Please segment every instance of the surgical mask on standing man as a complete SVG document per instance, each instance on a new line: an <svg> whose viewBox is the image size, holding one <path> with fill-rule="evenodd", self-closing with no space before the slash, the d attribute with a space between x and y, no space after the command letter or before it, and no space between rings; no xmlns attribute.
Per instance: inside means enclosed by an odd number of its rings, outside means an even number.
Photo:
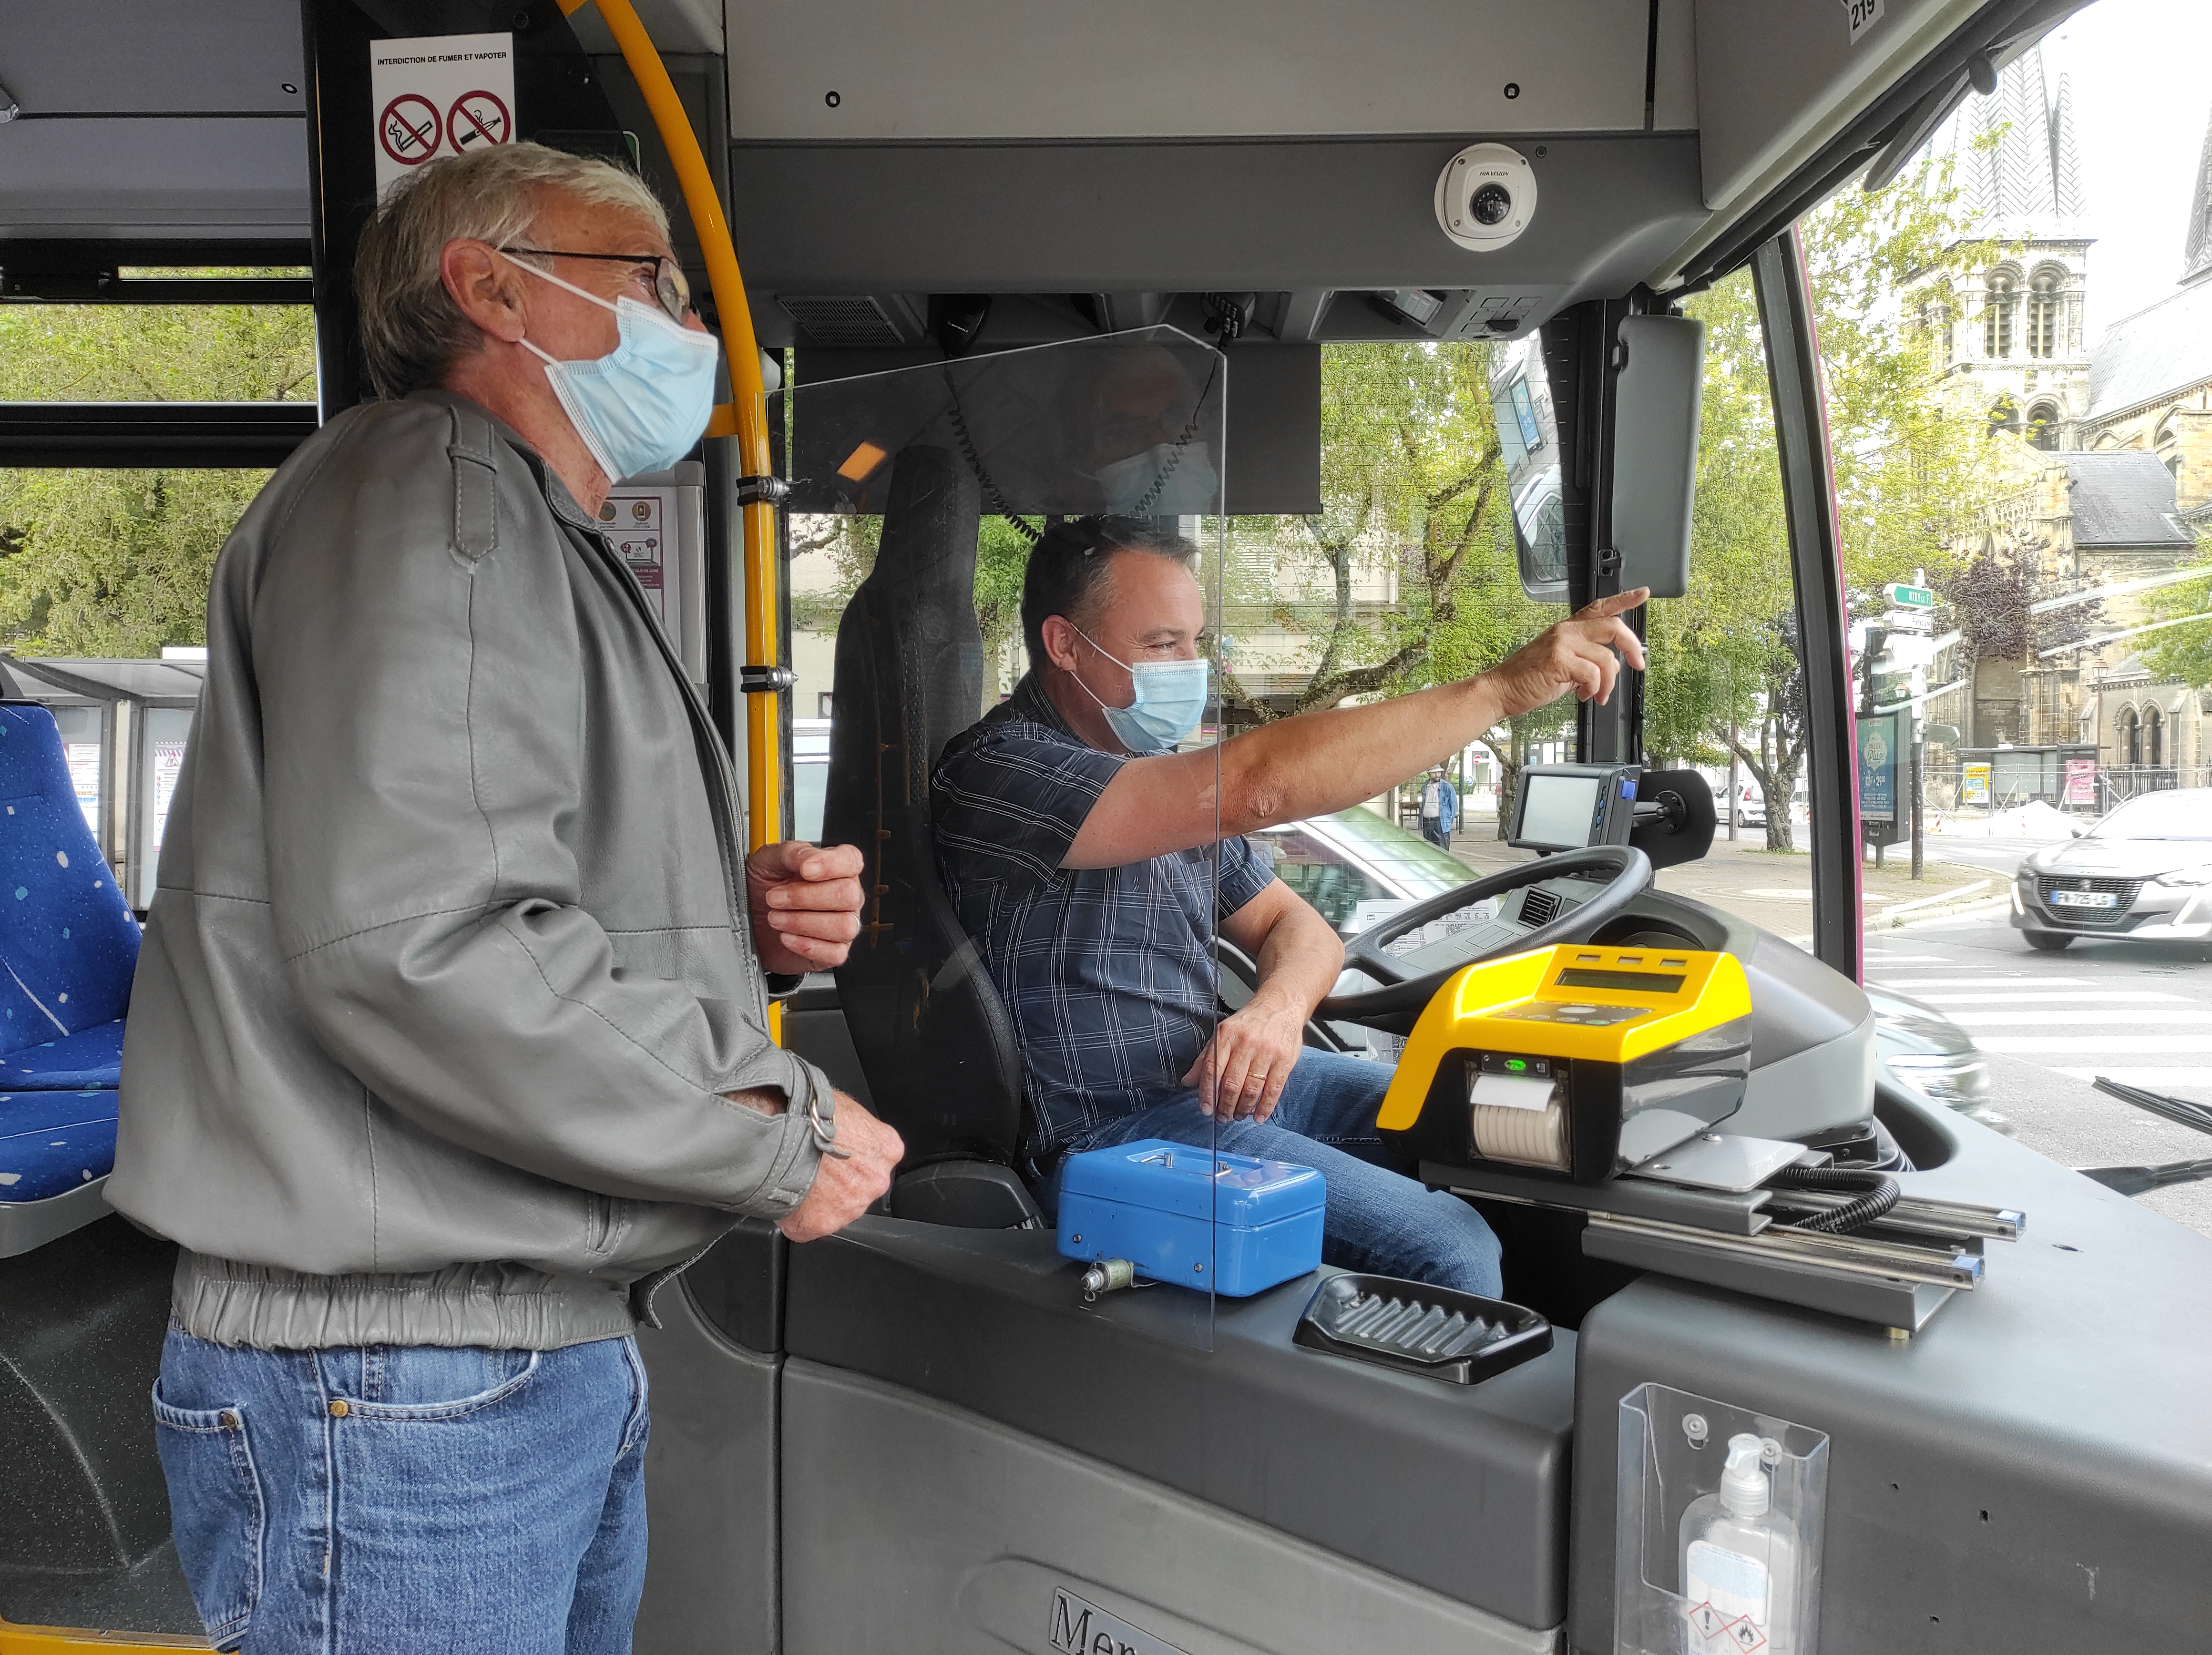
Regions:
<svg viewBox="0 0 2212 1655"><path fill-rule="evenodd" d="M683 326L663 311L626 295L611 302L520 258L517 266L617 315L620 340L615 351L597 360L559 361L526 338L522 344L545 361L548 379L580 437L610 482L670 468L697 443L711 415L720 348L714 336Z"/></svg>

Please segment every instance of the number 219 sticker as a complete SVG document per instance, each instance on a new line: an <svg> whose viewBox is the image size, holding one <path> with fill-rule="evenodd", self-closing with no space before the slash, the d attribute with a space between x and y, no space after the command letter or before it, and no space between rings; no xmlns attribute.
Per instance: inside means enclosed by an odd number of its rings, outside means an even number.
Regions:
<svg viewBox="0 0 2212 1655"><path fill-rule="evenodd" d="M1885 0L1843 0L1849 12L1850 44L1856 45L1866 30L1883 17L1885 11Z"/></svg>

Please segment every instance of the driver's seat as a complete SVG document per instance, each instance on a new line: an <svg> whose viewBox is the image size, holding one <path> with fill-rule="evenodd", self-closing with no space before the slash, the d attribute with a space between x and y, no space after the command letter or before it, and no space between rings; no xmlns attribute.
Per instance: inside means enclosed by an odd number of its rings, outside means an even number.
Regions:
<svg viewBox="0 0 2212 1655"><path fill-rule="evenodd" d="M896 456L874 568L848 604L836 634L833 724L823 814L823 842L856 844L865 855L863 931L836 977L844 1016L878 1114L902 1134L908 1155L886 1203L891 1215L970 1228L1036 1227L1042 1220L1012 1164L1023 1137L1023 1075L1011 1021L942 888L928 823L928 775L945 743L980 716L982 651L972 604L980 497L975 476L945 449L911 446Z"/></svg>

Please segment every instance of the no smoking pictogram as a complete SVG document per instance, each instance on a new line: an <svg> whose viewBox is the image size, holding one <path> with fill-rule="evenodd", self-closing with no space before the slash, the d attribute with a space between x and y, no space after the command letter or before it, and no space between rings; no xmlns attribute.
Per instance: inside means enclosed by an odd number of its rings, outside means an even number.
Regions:
<svg viewBox="0 0 2212 1655"><path fill-rule="evenodd" d="M439 111L428 100L415 94L404 94L390 100L378 118L378 139L386 154L395 162L406 167L417 166L431 158L440 148L443 128Z"/></svg>
<svg viewBox="0 0 2212 1655"><path fill-rule="evenodd" d="M455 150L464 152L474 147L502 145L510 140L513 122L507 104L494 92L479 89L465 94L453 103L447 115L445 130Z"/></svg>

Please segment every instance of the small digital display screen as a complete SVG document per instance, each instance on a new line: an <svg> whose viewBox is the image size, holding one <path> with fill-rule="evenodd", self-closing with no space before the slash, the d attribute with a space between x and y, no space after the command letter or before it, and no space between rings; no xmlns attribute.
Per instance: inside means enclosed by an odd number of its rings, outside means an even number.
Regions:
<svg viewBox="0 0 2212 1655"><path fill-rule="evenodd" d="M1602 776L1528 775L1521 780L1524 796L1517 838L1523 845L1554 849L1582 849L1590 845Z"/></svg>
<svg viewBox="0 0 2212 1655"><path fill-rule="evenodd" d="M1606 989L1656 993L1674 993L1680 990L1686 979L1683 975L1668 975L1652 973L1571 967L1562 971L1555 980L1557 986Z"/></svg>

